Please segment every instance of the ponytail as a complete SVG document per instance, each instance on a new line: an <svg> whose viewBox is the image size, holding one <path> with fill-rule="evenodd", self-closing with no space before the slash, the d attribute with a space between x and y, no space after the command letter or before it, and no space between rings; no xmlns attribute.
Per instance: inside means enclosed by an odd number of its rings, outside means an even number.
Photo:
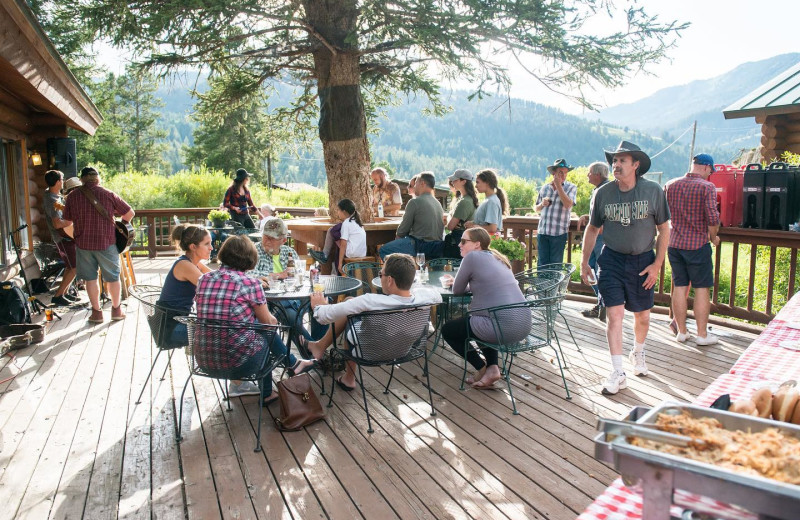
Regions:
<svg viewBox="0 0 800 520"><path fill-rule="evenodd" d="M349 219L353 221L362 228L363 226L360 216L353 201L349 199L341 199L337 205L339 209L350 215Z"/></svg>
<svg viewBox="0 0 800 520"><path fill-rule="evenodd" d="M478 208L480 203L479 202L473 182L470 180L464 180L464 186L465 196L469 196L472 200L474 207Z"/></svg>
<svg viewBox="0 0 800 520"><path fill-rule="evenodd" d="M490 247L491 243L491 237L485 229L481 227L473 227L464 231L462 238L465 237L469 240L477 241L483 251L488 251L498 260L511 270L511 264L506 256Z"/></svg>
<svg viewBox="0 0 800 520"><path fill-rule="evenodd" d="M183 251L189 253L191 245L199 245L210 233L202 226L194 224L179 224L173 228L171 235L172 242Z"/></svg>
<svg viewBox="0 0 800 520"><path fill-rule="evenodd" d="M509 216L509 209L508 205L507 196L505 192L501 187L496 187L495 193L500 201L502 210L502 214L505 216Z"/></svg>
<svg viewBox="0 0 800 520"><path fill-rule="evenodd" d="M494 190L501 204L502 215L509 215L508 199L504 190L499 187L497 172L492 169L485 169L477 174L477 178L479 178L488 185L493 190Z"/></svg>

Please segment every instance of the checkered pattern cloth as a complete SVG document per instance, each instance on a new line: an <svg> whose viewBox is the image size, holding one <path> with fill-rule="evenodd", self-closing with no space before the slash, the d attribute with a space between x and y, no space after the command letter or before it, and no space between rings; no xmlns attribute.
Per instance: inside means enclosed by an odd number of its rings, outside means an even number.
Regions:
<svg viewBox="0 0 800 520"><path fill-rule="evenodd" d="M754 392L759 388L763 381L749 377L732 374L722 374L709 385L693 402L693 404L706 407L710 406L720 395L730 394L731 401L743 399L749 399Z"/></svg>
<svg viewBox="0 0 800 520"><path fill-rule="evenodd" d="M273 273L274 267L272 255L268 254L263 247L263 243L259 242L256 246L258 254L258 260L254 269L247 272L248 275L257 277L268 276ZM282 245L279 252L279 262L285 272L290 258L297 262L300 257L294 249L286 245Z"/></svg>
<svg viewBox="0 0 800 520"><path fill-rule="evenodd" d="M536 203L537 205L541 203L544 197L549 197L551 204L542 209L539 223L537 233L546 235L557 236L568 232L570 223L570 213L571 209L566 209L558 194L557 190L550 183L542 187L538 195ZM569 182L565 181L563 184L563 190L574 205L576 201L577 191L577 186Z"/></svg>
<svg viewBox="0 0 800 520"><path fill-rule="evenodd" d="M224 207L230 211L232 215L238 213L236 209L242 210L244 214L250 210L254 210L256 209L248 189L244 187L244 193L240 195L235 186L230 186L226 192L223 203Z"/></svg>
<svg viewBox="0 0 800 520"><path fill-rule="evenodd" d="M671 228L669 247L685 250L696 250L708 243L708 227L718 225L720 221L716 203L716 188L711 182L704 180L699 174L686 174L685 176L668 182L664 187L671 216Z"/></svg>
<svg viewBox="0 0 800 520"><path fill-rule="evenodd" d="M101 251L115 243L115 227L111 220L100 214L80 189L75 189L67 196L63 215L63 219L72 221L74 225L74 240L77 247L84 250ZM114 193L94 183L86 185L95 196L100 204L105 208L109 215L121 216L129 212L131 208L124 200Z"/></svg>
<svg viewBox="0 0 800 520"><path fill-rule="evenodd" d="M773 320L770 324L748 348L731 368L730 373L758 379L783 381L789 379L800 379L800 351L790 350L780 346L781 342L787 340L800 340L800 330L790 328L785 326L785 322Z"/></svg>
<svg viewBox="0 0 800 520"><path fill-rule="evenodd" d="M217 271L212 271L203 275L199 281L195 298L198 318L251 323L257 322L253 308L267 302L260 282L240 271L233 270L223 266ZM225 337L221 340L215 339L219 343L227 344L229 348L224 350L207 348L212 338L200 336L194 338L194 350L198 364L208 369L227 369L241 365L259 349L255 335L252 331L231 329L224 332Z"/></svg>

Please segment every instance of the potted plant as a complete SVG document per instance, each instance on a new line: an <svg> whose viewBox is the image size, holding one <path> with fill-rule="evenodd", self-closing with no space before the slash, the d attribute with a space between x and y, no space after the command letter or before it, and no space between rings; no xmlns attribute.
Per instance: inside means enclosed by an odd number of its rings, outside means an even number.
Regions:
<svg viewBox="0 0 800 520"><path fill-rule="evenodd" d="M490 247L506 256L512 264L512 270L515 274L522 271L524 268L525 250L525 245L517 240L513 239L506 239L499 236L496 236L491 239Z"/></svg>
<svg viewBox="0 0 800 520"><path fill-rule="evenodd" d="M221 228L225 226L225 222L230 219L230 215L227 211L218 209L214 209L209 212L207 217L209 221L211 221L213 227L217 228Z"/></svg>

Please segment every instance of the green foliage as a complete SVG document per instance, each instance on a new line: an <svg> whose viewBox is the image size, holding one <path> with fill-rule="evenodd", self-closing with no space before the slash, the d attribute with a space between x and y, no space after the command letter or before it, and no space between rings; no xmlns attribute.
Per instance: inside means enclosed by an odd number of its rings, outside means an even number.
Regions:
<svg viewBox="0 0 800 520"><path fill-rule="evenodd" d="M167 133L156 128L156 109L163 106L163 102L154 95L158 85L155 76L152 74L129 66L124 74L117 79L116 95L117 99L117 123L125 137L130 148L130 159L125 166L140 171L147 169L153 169L157 171L164 171L166 166L162 158L162 153L165 147L162 141Z"/></svg>
<svg viewBox="0 0 800 520"><path fill-rule="evenodd" d="M213 209L207 214L207 219L212 221L221 220L226 220L230 219L230 215L228 211L217 209Z"/></svg>
<svg viewBox="0 0 800 520"><path fill-rule="evenodd" d="M250 188L252 197L254 201L259 201L255 204L271 203L273 206L296 207L323 207L327 208L329 204L329 199L327 191L320 189L303 189L290 191L278 189L268 190L265 186L254 184Z"/></svg>
<svg viewBox="0 0 800 520"><path fill-rule="evenodd" d="M588 180L587 174L588 172L588 167L578 167L568 173L567 180L577 186L577 192L576 203L573 207L572 212L579 216L589 214L591 198L591 194L594 187Z"/></svg>
<svg viewBox="0 0 800 520"><path fill-rule="evenodd" d="M516 175L504 175L499 178L499 185L506 193L508 200L509 208L513 211L514 208L532 208L538 192L536 182L528 180Z"/></svg>
<svg viewBox="0 0 800 520"><path fill-rule="evenodd" d="M523 260L525 257L525 246L519 241L512 239L506 239L496 236L491 239L490 248L495 250L503 254L510 260Z"/></svg>

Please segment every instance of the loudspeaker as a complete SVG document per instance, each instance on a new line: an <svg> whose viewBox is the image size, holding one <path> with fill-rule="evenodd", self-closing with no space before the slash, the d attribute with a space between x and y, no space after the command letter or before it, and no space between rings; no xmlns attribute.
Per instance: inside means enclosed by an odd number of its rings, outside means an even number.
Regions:
<svg viewBox="0 0 800 520"><path fill-rule="evenodd" d="M64 174L64 179L77 176L76 147L76 140L71 138L49 138L47 141L47 148L49 168L59 170Z"/></svg>
<svg viewBox="0 0 800 520"><path fill-rule="evenodd" d="M761 164L750 164L745 168L743 184L743 195L742 208L743 212L742 227L760 228L764 229L764 191L766 176Z"/></svg>

